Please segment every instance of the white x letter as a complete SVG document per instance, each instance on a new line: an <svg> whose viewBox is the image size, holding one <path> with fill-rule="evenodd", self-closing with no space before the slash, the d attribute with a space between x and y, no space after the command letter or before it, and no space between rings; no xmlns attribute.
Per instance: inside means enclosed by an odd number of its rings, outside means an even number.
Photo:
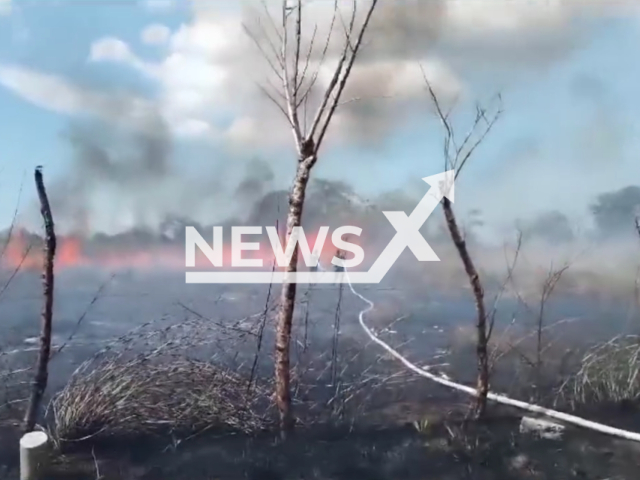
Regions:
<svg viewBox="0 0 640 480"><path fill-rule="evenodd" d="M404 243L403 249L408 247L419 261L430 261L437 256L431 247L419 231L421 225L401 211L390 211L388 212L383 212L396 231L396 236L402 239Z"/></svg>

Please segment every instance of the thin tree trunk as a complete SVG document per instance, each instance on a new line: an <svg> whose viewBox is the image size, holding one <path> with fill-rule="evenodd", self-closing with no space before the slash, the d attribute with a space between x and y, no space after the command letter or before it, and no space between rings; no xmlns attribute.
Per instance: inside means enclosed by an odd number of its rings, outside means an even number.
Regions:
<svg viewBox="0 0 640 480"><path fill-rule="evenodd" d="M54 280L54 259L56 248L56 238L54 224L49 202L43 180L41 167L37 167L35 171L35 181L41 208L41 212L44 222L45 230L44 261L42 279L43 283L44 303L41 318L42 324L41 328L40 347L36 372L32 386L31 395L24 421L24 429L26 433L34 430L38 412L48 381L48 365L50 356L51 344Z"/></svg>
<svg viewBox="0 0 640 480"><path fill-rule="evenodd" d="M479 276L456 221L450 200L446 196L443 200L443 208L450 235L462 261L474 295L477 314L477 364L478 370L477 387L478 394L474 411L476 418L483 416L486 409L487 397L489 390L489 374L487 316L484 301L484 291Z"/></svg>
<svg viewBox="0 0 640 480"><path fill-rule="evenodd" d="M282 286L277 322L275 358L276 394L276 403L279 411L282 436L285 437L294 427L294 419L291 404L290 375L290 348L292 324L296 295L296 283L290 283L285 281ZM289 241L294 227L301 226L301 222L305 195L311 169L316 161L316 155L310 155L302 158L299 162L292 191L289 197L289 209L287 217L286 245ZM297 244L285 272L293 273L297 272L298 252L300 252Z"/></svg>

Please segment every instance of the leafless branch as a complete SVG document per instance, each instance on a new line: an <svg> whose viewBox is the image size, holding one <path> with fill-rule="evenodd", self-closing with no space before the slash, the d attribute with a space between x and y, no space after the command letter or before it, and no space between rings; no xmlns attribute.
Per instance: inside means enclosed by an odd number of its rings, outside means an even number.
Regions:
<svg viewBox="0 0 640 480"><path fill-rule="evenodd" d="M115 274L112 274L99 288L87 307L78 319L72 331L67 338L63 344L59 346L55 352L51 355L50 360L51 360L57 355L61 353L64 349L73 339L77 333L82 323L92 308L98 300L104 290L112 281L115 277Z"/></svg>
<svg viewBox="0 0 640 480"><path fill-rule="evenodd" d="M29 244L23 253L21 258L18 264L14 268L11 273L9 277L0 290L0 297L2 297L9 287L16 276L22 268L32 249L34 245Z"/></svg>
<svg viewBox="0 0 640 480"><path fill-rule="evenodd" d="M6 251L13 237L13 233L15 228L17 218L19 209L20 201L22 195L24 184L24 178L21 183L16 204L10 225L7 233L7 237L5 242L0 253L0 259L4 257Z"/></svg>
<svg viewBox="0 0 640 480"><path fill-rule="evenodd" d="M443 146L443 152L445 164L445 170L455 169L456 180L465 165L475 151L488 135L503 113L502 106L502 98L500 94L496 95L498 106L492 116L487 116L487 109L479 105L476 105L476 115L471 127L460 145L458 145L455 131L451 123L450 116L451 110L445 114L437 95L434 90L428 78L424 69L421 64L420 68L431 99L436 111L438 117L445 131Z"/></svg>
<svg viewBox="0 0 640 480"><path fill-rule="evenodd" d="M248 383L247 390L248 392L250 390L254 380L262 347L263 339L268 316L272 291L272 284L270 281L264 307L261 323L258 331L256 349ZM272 277L276 266L276 261L274 257L272 268ZM278 223L276 220L276 231L278 231Z"/></svg>
<svg viewBox="0 0 640 480"><path fill-rule="evenodd" d="M344 71L338 73L338 69L336 69L337 75L334 75L335 81L338 82L338 78L341 73L342 77L339 81L338 86L325 119L320 130L317 141L315 141L316 149L319 149L328 127L336 110L359 51L361 47L363 38L375 8L377 4L378 0L373 0L366 15L357 37L356 43L352 46L350 39L354 32L354 26L356 14L356 1L354 0L351 20L349 26L348 32L346 36L344 55L339 62L340 68L346 63ZM333 78L325 94L327 101L333 90L332 82L334 85ZM315 129L312 123L310 135L312 136ZM347 47L351 51L347 60ZM327 103L323 102L322 110L324 110Z"/></svg>

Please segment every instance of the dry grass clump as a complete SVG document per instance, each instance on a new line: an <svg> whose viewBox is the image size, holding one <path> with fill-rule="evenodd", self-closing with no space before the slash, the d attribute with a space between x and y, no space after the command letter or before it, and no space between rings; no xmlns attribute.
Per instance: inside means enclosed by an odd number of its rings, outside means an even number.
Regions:
<svg viewBox="0 0 640 480"><path fill-rule="evenodd" d="M626 335L628 336L618 336L604 343L599 344L589 349L582 358L578 372L567 380L560 388L560 396L574 406L581 404L585 405L606 402L623 402L640 398L640 336Z"/></svg>
<svg viewBox="0 0 640 480"><path fill-rule="evenodd" d="M63 441L100 437L152 435L169 432L196 432L211 428L247 432L264 429L267 425L265 417L257 413L257 405L260 395L254 390L248 393L246 380L226 369L201 361L178 359L165 363L152 361L146 358L126 360L120 355L102 362L89 372L75 376L52 403L57 438Z"/></svg>
<svg viewBox="0 0 640 480"><path fill-rule="evenodd" d="M166 434L192 434L207 429L217 429L250 432L265 428L268 424L266 413L271 404L265 386L253 384L250 389L246 377L235 372L233 359L244 347L243 342L252 337L255 326L246 323L254 317L223 325L208 319L194 318L178 322L168 317L144 324L112 342L78 367L67 384L52 400L48 410L53 416L55 436L61 441L65 441L111 437L136 437Z"/></svg>

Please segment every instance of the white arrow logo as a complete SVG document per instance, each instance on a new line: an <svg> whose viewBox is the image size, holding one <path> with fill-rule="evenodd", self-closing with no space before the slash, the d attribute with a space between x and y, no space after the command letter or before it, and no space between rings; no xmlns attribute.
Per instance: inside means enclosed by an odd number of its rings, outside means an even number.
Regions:
<svg viewBox="0 0 640 480"><path fill-rule="evenodd" d="M348 281L344 271L307 271L290 274L283 272L186 272L186 283L282 283L286 281L292 283L348 283L375 284L380 283L407 246L420 262L441 261L426 240L420 233L420 229L445 196L454 202L454 187L455 173L453 169L440 174L422 178L431 187L408 217L403 211L382 212L397 232L368 272L350 272Z"/></svg>

